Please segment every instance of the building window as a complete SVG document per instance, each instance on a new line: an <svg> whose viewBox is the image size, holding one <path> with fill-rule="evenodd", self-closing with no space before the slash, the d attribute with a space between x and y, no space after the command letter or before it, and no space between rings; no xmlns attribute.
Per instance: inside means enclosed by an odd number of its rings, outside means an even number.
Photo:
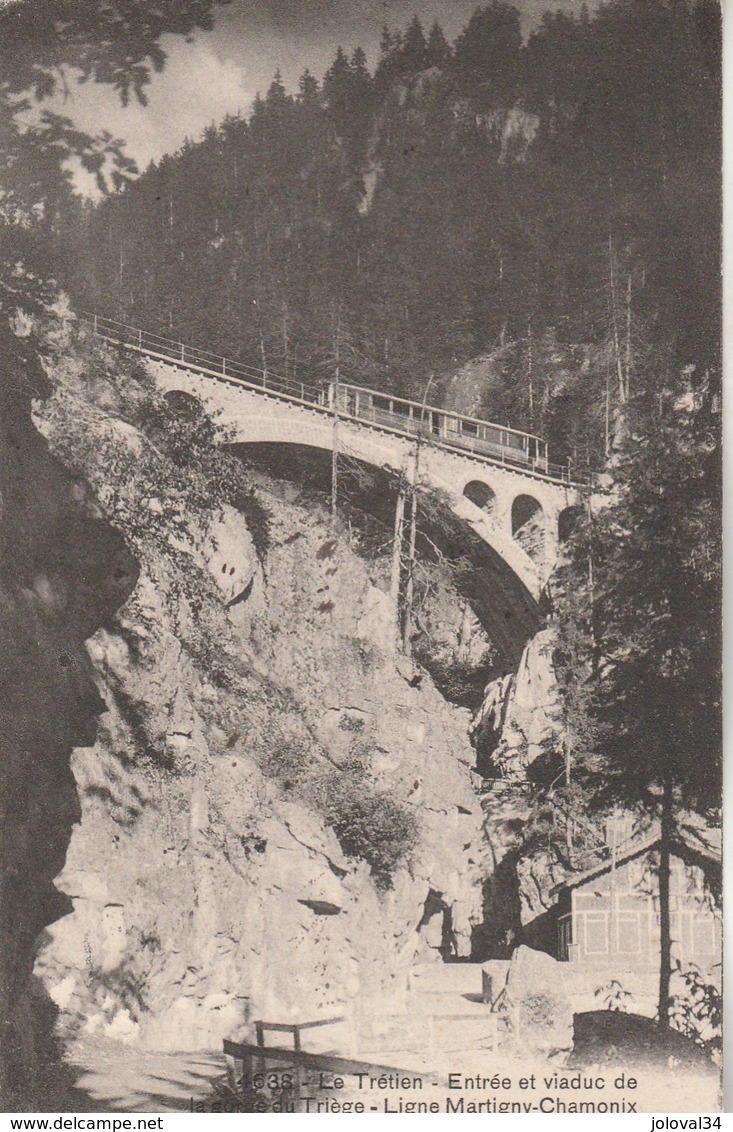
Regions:
<svg viewBox="0 0 733 1132"><path fill-rule="evenodd" d="M711 956L716 953L715 942L714 921L712 916L706 915L696 915L693 919L693 955L700 955Z"/></svg>
<svg viewBox="0 0 733 1132"><path fill-rule="evenodd" d="M589 912L584 915L585 927L585 950L587 954L607 954L609 950L607 913L603 912Z"/></svg>
<svg viewBox="0 0 733 1132"><path fill-rule="evenodd" d="M637 914L619 912L617 922L618 950L619 954L638 954L640 950L640 933L639 918Z"/></svg>

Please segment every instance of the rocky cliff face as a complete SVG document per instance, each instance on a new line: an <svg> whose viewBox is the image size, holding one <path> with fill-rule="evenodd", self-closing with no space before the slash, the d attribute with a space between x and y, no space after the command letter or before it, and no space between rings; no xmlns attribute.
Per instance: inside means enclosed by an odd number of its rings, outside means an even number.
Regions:
<svg viewBox="0 0 733 1132"><path fill-rule="evenodd" d="M34 1062L42 1056L43 1028L38 1028L31 979L37 933L71 907L52 882L62 867L73 823L79 819L79 804L68 758L72 747L94 741L97 715L102 708L83 641L114 613L134 586L137 568L121 537L100 518L95 518L83 509L74 479L52 455L31 421L31 399L49 392L33 351L9 330L0 330L0 631L2 635L0 697L3 755L0 770L1 888L0 991L1 1047L0 1090L8 1108L32 1095Z"/></svg>
<svg viewBox="0 0 733 1132"><path fill-rule="evenodd" d="M484 915L475 935L475 946L479 951L507 957L520 938L534 946L552 946L553 938L547 936L541 918L551 905L550 890L563 877L552 854L527 845L527 826L537 806L531 779L542 778L543 764L562 747L562 714L553 664L554 631L551 627L540 631L526 646L517 671L490 682L485 691L483 703L472 721L472 736L477 747L479 766L492 784L484 799L485 821L484 834L492 865L484 887Z"/></svg>
<svg viewBox="0 0 733 1132"><path fill-rule="evenodd" d="M483 704L473 720L472 731L477 741L490 751L495 776L512 779L524 779L530 766L559 745L562 729L561 707L553 665L554 630L548 627L536 634L525 648L516 674L508 674L489 683L485 691Z"/></svg>
<svg viewBox="0 0 733 1132"><path fill-rule="evenodd" d="M242 1030L251 1016L309 1016L378 992L401 992L410 963L440 951L468 955L473 924L481 917L482 814L473 789L467 712L445 702L427 677L397 652L391 604L379 578L319 510L284 499L274 484L261 483L259 494L270 514L269 553L258 556L251 525L262 513L230 502L225 464L175 463L149 426L152 391L141 370L132 372L101 350L78 355L66 348L50 366L55 393L39 408L37 422L51 448L73 473L77 495L91 517L112 527L141 567L135 590L87 641L92 675L103 708L97 733L76 737L71 765L81 808L56 889L74 910L48 928L35 971L60 1010L66 1031L110 1035L154 1049L218 1046L222 1036ZM49 864L48 876L62 868L61 849Z"/></svg>

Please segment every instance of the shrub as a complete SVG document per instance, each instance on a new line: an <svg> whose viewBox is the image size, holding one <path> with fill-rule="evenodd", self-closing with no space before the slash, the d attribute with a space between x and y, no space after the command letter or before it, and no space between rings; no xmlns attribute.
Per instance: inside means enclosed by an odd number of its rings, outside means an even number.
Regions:
<svg viewBox="0 0 733 1132"><path fill-rule="evenodd" d="M594 993L596 998L601 1000L603 1008L610 1011L621 1012L628 1012L632 1003L632 995L622 987L620 983L613 978L610 982L597 988Z"/></svg>
<svg viewBox="0 0 733 1132"><path fill-rule="evenodd" d="M260 500L254 488L250 487L242 490L234 490L230 502L244 517L255 547L259 560L263 562L271 546L271 519L270 512Z"/></svg>
<svg viewBox="0 0 733 1132"><path fill-rule="evenodd" d="M391 888L394 873L399 866L408 860L417 840L417 825L414 815L405 807L383 792L378 791L365 780L352 781L337 773L332 780L329 821L346 856L365 860L378 887L384 890Z"/></svg>
<svg viewBox="0 0 733 1132"><path fill-rule="evenodd" d="M444 698L453 704L475 710L481 705L490 670L490 662L489 658L477 664L473 664L455 659L449 652L437 650L426 638L421 638L413 645L413 657L429 674L438 690Z"/></svg>
<svg viewBox="0 0 733 1132"><path fill-rule="evenodd" d="M334 832L345 855L350 858L364 860L369 866L376 885L383 890L390 889L396 868L408 862L418 838L418 826L413 812L374 785L367 772L368 754L361 743L350 760L340 768L325 767L318 759L316 750L304 736L281 736L275 736L268 749L257 759L263 772L276 780L284 794L297 797L316 812Z"/></svg>
<svg viewBox="0 0 733 1132"><path fill-rule="evenodd" d="M346 714L339 719L339 729L345 732L360 733L364 730L364 719L360 717Z"/></svg>
<svg viewBox="0 0 733 1132"><path fill-rule="evenodd" d="M222 446L220 431L197 399L186 394L174 393L163 396L141 378L136 368L128 362L128 382L120 385L123 395L123 410L129 421L145 435L151 446L141 459L134 459L130 473L140 481L138 495L144 495L145 480L150 480L148 494L162 497L185 496L188 510L210 511L218 505L230 504L244 516L259 558L263 561L270 547L270 514L251 485L248 471L242 461Z"/></svg>
<svg viewBox="0 0 733 1132"><path fill-rule="evenodd" d="M671 1021L674 1028L692 1039L705 1049L711 1052L720 1048L721 1042L722 1012L722 999L719 989L713 984L709 983L695 963L683 968L677 959L676 964L681 990L673 996Z"/></svg>

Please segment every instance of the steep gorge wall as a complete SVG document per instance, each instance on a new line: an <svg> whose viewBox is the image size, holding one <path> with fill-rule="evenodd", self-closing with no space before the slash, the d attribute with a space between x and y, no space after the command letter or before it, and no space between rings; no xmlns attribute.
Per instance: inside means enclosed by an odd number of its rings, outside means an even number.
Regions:
<svg viewBox="0 0 733 1132"><path fill-rule="evenodd" d="M57 886L73 904L73 912L49 928L35 971L60 1009L66 1031L105 1034L157 1049L214 1047L256 1015L316 1015L338 1004L404 990L407 968L418 957L437 956L437 936L458 956L470 953L472 926L481 916L482 813L473 789L467 711L452 706L395 650L393 617L384 588L322 515L272 495L266 499L272 516L271 549L262 567L241 514L227 506L193 507L181 492L155 493L143 474L150 446L123 409L129 390L100 355L94 364L108 372L89 376L89 364L58 364L55 394L40 411L39 424L52 449L74 464L80 495L121 530L142 565L137 586L125 604L88 642L94 680L105 707L94 747L77 748L71 761L82 809ZM399 814L411 815L417 831L414 848L381 887L368 862L334 820L334 789L342 806L351 777L360 800L354 819L363 836L387 842L400 834Z"/></svg>
<svg viewBox="0 0 733 1132"><path fill-rule="evenodd" d="M485 844L491 863L484 886L482 919L474 934L474 952L480 956L508 956L517 942L523 941L533 947L554 948L554 927L545 925L541 917L552 906L551 890L564 876L552 851L527 835L538 806L537 781L547 782L547 766L554 768L563 743L563 717L555 672L553 667L554 631L551 625L535 635L526 645L517 671L491 681L485 690L483 702L472 720L471 733L478 750L478 763L487 778L483 799Z"/></svg>
<svg viewBox="0 0 733 1132"><path fill-rule="evenodd" d="M0 1089L7 1108L26 1107L35 1090L35 1066L43 1056L46 1035L39 1023L31 979L37 934L71 907L68 900L52 883L63 863L73 824L79 819L79 805L68 757L73 746L94 741L97 715L102 708L83 641L108 619L133 589L137 569L121 538L104 522L90 517L80 504L71 475L52 455L31 421L32 398L49 392L34 354L7 329L0 332L0 690L3 757L0 764L0 910Z"/></svg>

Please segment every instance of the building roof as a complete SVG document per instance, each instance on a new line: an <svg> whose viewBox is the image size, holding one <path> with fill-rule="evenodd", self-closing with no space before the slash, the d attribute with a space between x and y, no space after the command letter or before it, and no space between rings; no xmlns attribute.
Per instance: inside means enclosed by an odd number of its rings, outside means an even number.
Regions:
<svg viewBox="0 0 733 1132"><path fill-rule="evenodd" d="M673 852L684 860L701 868L714 892L719 892L721 875L720 830L681 824L672 840ZM570 875L551 889L551 895L556 896L563 890L572 890L599 876L604 874L656 848L661 840L658 824L644 837L628 842L619 849L614 858L610 856L589 869Z"/></svg>

